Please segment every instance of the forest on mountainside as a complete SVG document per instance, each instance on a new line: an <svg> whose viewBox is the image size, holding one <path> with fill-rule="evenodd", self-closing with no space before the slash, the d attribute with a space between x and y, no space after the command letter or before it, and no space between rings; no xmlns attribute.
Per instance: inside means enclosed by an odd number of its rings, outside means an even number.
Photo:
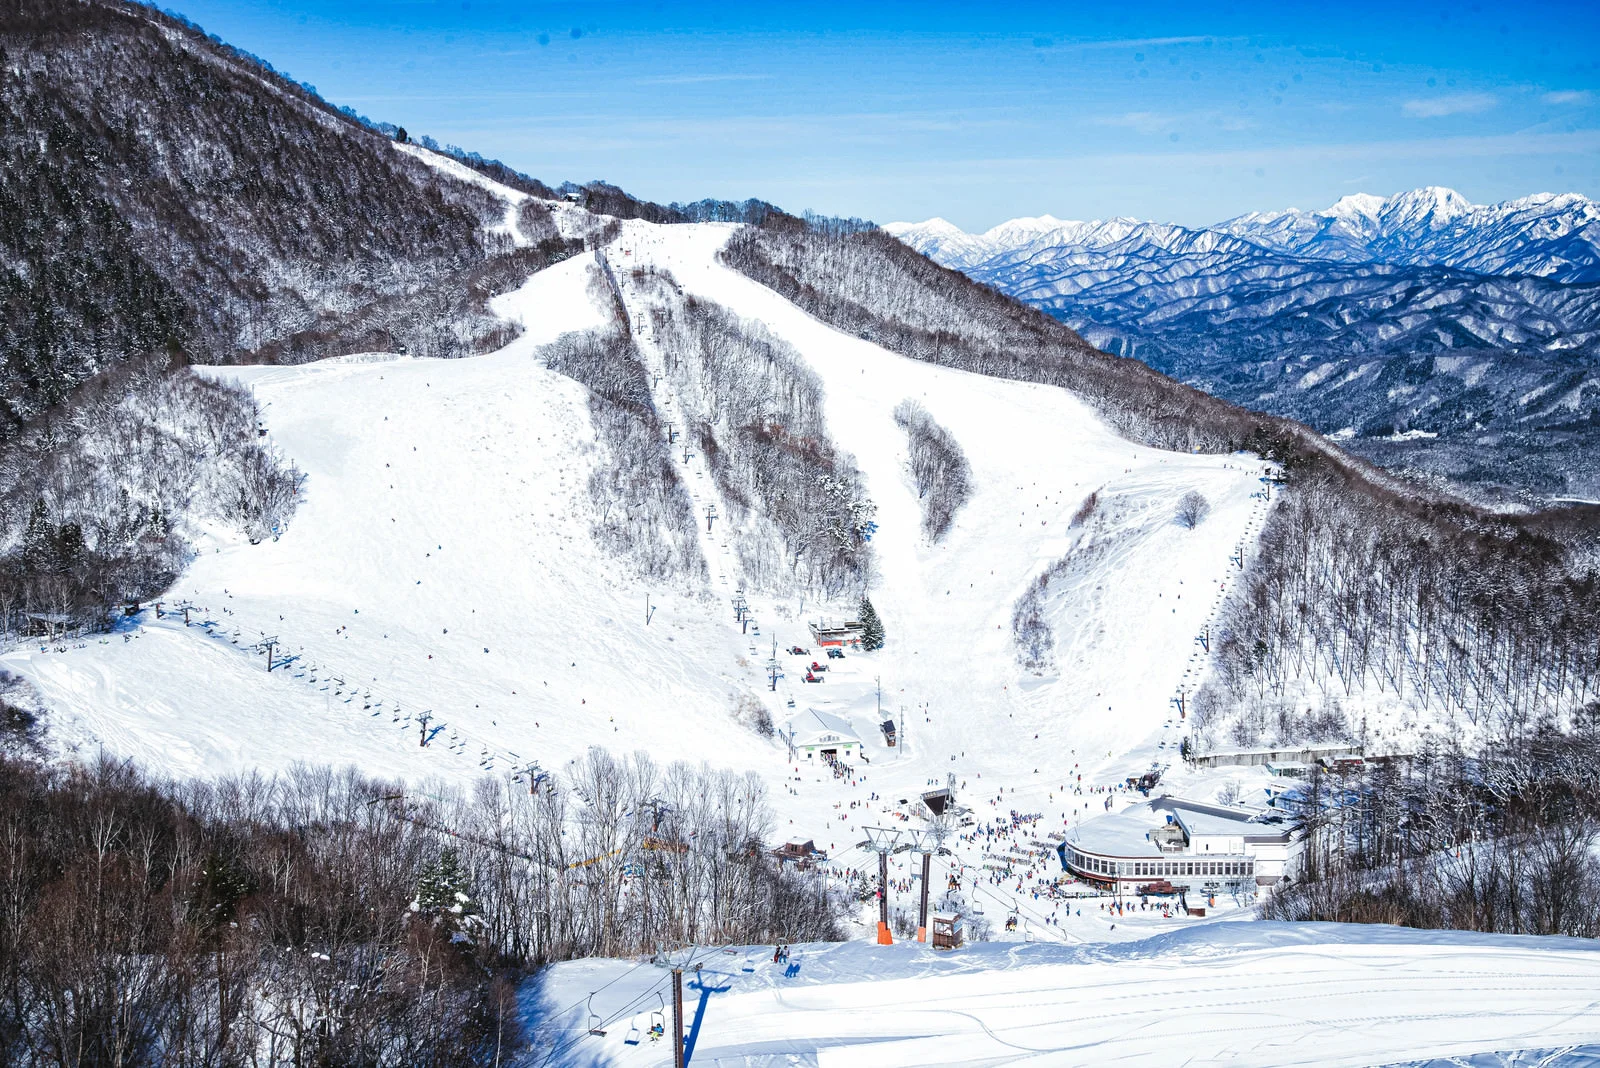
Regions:
<svg viewBox="0 0 1600 1068"><path fill-rule="evenodd" d="M703 454L731 515L727 517L742 574L753 588L780 590L801 589L827 598L861 594L872 578L871 526L875 510L852 457L834 446L825 422L821 381L796 350L755 321L745 319L712 302L681 294L668 275L634 270L631 281L656 295L651 317L651 334L667 359L667 376L685 413L687 438Z"/></svg>
<svg viewBox="0 0 1600 1068"><path fill-rule="evenodd" d="M906 433L910 470L923 514L923 532L930 542L938 543L948 531L956 515L970 498L972 491L970 465L954 436L917 402L909 398L896 407L894 415L897 424Z"/></svg>
<svg viewBox="0 0 1600 1068"><path fill-rule="evenodd" d="M593 750L559 779L545 776L532 786L487 778L470 796L305 766L280 776L168 782L113 760L54 766L0 756L0 1063L18 1067L210 1065L365 1065L374 1068L437 1068L506 1062L527 1048L516 1000L516 981L545 962L595 955L646 954L698 944L837 940L842 906L815 874L775 867L763 844L773 819L759 778Z"/></svg>
<svg viewBox="0 0 1600 1068"><path fill-rule="evenodd" d="M113 610L160 596L176 579L192 553L191 539L201 525L211 524L257 541L274 536L286 526L296 503L301 476L261 438L257 405L245 390L205 379L160 357L127 360L77 386L61 403L28 421L0 447L0 633L44 634L104 625Z"/></svg>
<svg viewBox="0 0 1600 1068"><path fill-rule="evenodd" d="M587 487L594 514L591 530L596 544L629 564L639 576L645 579L703 581L708 573L700 549L692 503L671 459L665 433L651 395L649 376L639 357L622 305L601 267L590 267L590 299L611 311L611 321L605 328L563 335L538 351L546 367L579 382L588 389L590 418L604 455L595 466Z"/></svg>
<svg viewBox="0 0 1600 1068"><path fill-rule="evenodd" d="M1304 876L1275 890L1263 904L1264 919L1374 923L1506 933L1600 938L1600 773L1600 703L1584 708L1570 731L1542 728L1474 750L1455 745L1427 748L1406 761L1380 761L1333 773L1314 768L1308 781L1281 801L1305 846Z"/></svg>
<svg viewBox="0 0 1600 1068"><path fill-rule="evenodd" d="M125 358L179 349L199 363L225 360L314 326L324 312L353 310L380 298L417 291L510 246L484 228L504 215L499 200L393 149L386 139L252 60L149 8L107 0L41 5L15 2L0 10L0 168L0 435L8 438L20 422L61 399L75 384Z"/></svg>

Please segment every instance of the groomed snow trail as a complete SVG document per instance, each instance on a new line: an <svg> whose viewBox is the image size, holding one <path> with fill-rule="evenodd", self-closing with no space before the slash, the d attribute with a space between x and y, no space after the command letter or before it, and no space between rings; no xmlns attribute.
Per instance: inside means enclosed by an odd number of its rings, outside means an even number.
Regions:
<svg viewBox="0 0 1600 1068"><path fill-rule="evenodd" d="M1597 945L1581 940L1426 932L1392 928L1263 923L1184 931L1134 944L1089 949L991 944L943 955L909 946L813 945L793 947L788 965L772 963L770 947L700 952L701 973L686 979L684 1001L694 1065L902 1068L1012 1064L1069 1065L1359 1066L1600 1043L1594 991L1600 972ZM664 969L630 962L583 961L554 966L533 985L523 1003L527 1022L537 1035L528 1063L576 1064L636 1066L672 1064L668 1043L627 1045L631 1024L648 1020L659 990L668 990ZM588 991L609 1032L603 1039L588 1035L583 1005Z"/></svg>

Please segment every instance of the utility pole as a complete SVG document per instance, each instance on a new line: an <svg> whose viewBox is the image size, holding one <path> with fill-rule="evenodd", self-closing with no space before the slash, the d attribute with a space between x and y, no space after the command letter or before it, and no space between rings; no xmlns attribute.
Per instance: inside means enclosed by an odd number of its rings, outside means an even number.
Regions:
<svg viewBox="0 0 1600 1068"><path fill-rule="evenodd" d="M892 945L893 941L888 922L888 874L887 863L889 855L895 852L901 831L897 828L864 827L869 839L863 846L877 853L879 857L880 897L880 916L877 939L878 945Z"/></svg>
<svg viewBox="0 0 1600 1068"><path fill-rule="evenodd" d="M651 605L650 594L647 593L645 599L645 625L648 626L652 620L654 610Z"/></svg>

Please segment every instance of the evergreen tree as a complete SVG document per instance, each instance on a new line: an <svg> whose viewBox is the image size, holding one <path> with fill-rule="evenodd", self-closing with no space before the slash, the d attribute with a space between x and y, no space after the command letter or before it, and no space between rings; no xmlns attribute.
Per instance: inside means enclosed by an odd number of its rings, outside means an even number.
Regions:
<svg viewBox="0 0 1600 1068"><path fill-rule="evenodd" d="M460 931L480 923L477 905L468 892L469 884L468 874L461 865L457 851L451 847L442 850L437 860L426 864L418 878L417 894L411 905L412 911L427 916L451 929Z"/></svg>
<svg viewBox="0 0 1600 1068"><path fill-rule="evenodd" d="M885 641L885 630L869 598L864 594L861 599L859 615L863 630L862 647L869 652L882 648Z"/></svg>

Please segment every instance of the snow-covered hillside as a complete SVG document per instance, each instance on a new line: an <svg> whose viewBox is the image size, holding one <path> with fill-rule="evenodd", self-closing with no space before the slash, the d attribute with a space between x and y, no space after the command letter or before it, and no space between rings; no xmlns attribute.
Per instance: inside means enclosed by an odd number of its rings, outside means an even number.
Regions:
<svg viewBox="0 0 1600 1068"><path fill-rule="evenodd" d="M215 370L254 388L272 439L306 474L300 511L281 538L258 545L217 540L194 562L157 617L151 608L120 632L78 648L22 647L0 660L39 687L57 742L92 751L97 745L185 775L319 760L462 782L539 763L554 770L594 745L759 771L776 795L780 836L810 837L854 868L863 825L952 772L983 820L1022 811L1041 842L1090 810L1080 791L1174 759L1180 730L1173 698L1196 687L1205 665L1195 637L1208 623L1269 507L1259 459L1167 453L1126 443L1068 392L918 364L832 330L716 260L729 226L656 226L632 222L607 250L636 323L648 296L627 268L639 264L670 272L686 292L720 303L792 345L823 381L829 434L858 463L877 511L875 600L890 642L878 654L850 654L813 685L801 681L807 659L779 654L785 676L770 690L765 666L773 648L811 645L805 623L821 611L855 608L752 595L755 627L743 634L729 603L738 579L721 525L705 540L713 577L707 589L647 588L591 544L586 482L595 459L583 388L541 367L534 350L561 332L598 326L590 255L557 264L494 304L527 332L501 353L436 362L373 354L298 367ZM956 437L971 463L975 493L938 546L926 544L894 407L913 397ZM733 713L749 701L764 701L778 724L810 706L849 718L869 757L850 780L795 770L782 743L748 730ZM1044 610L1055 637L1054 672L1038 676L1019 666L1010 631L1015 603L1036 577L1066 556ZM1057 860L1022 837L1016 880L981 892L1022 902ZM1211 501L1211 515L1193 530L1174 522L1177 498L1194 489ZM718 501L697 455L682 470L699 510ZM293 660L269 674L256 643L270 635ZM903 745L889 750L877 730L881 708L902 722ZM983 847L965 843L953 864L970 875L984 869ZM1085 523L1072 522L1091 492L1099 504ZM1040 932L1060 917L1029 909ZM658 385L657 406L670 418L672 398ZM173 605L182 598L193 608L188 628Z"/></svg>
<svg viewBox="0 0 1600 1068"><path fill-rule="evenodd" d="M694 1064L863 1066L1002 1065L1397 1065L1592 1065L1600 1038L1589 991L1600 974L1600 955L1588 940L1495 936L1332 925L1228 924L1113 947L979 946L945 956L914 946L883 948L856 944L794 947L788 964L773 964L770 947L694 953L701 970L686 977L683 999ZM531 1064L664 1065L672 1063L669 1046L644 1036L665 992L670 1022L670 988L665 968L636 962L583 961L555 966L534 985L523 1006L530 1022L546 1029L526 1062ZM590 1006L607 1033L588 1035Z"/></svg>

